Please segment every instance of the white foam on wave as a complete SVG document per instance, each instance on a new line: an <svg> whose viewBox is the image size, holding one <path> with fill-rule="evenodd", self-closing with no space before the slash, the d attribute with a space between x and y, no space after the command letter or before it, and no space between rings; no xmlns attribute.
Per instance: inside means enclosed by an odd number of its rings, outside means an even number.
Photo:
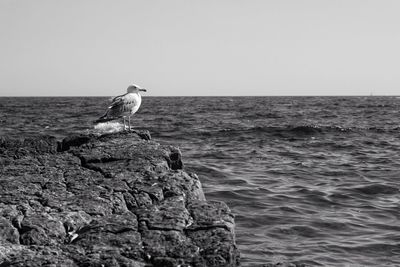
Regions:
<svg viewBox="0 0 400 267"><path fill-rule="evenodd" d="M124 126L122 123L116 122L107 122L103 123L99 123L94 126L94 131L101 134L108 133L120 132L120 131L124 130Z"/></svg>

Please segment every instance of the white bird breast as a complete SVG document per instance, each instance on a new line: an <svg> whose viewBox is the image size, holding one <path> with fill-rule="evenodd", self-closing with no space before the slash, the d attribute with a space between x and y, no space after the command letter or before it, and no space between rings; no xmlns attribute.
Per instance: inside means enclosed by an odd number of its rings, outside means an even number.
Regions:
<svg viewBox="0 0 400 267"><path fill-rule="evenodd" d="M141 104L141 98L140 94L136 93L126 94L127 99L125 100L129 103L133 103L131 104L130 104L128 109L130 109L130 113L133 114L137 112Z"/></svg>

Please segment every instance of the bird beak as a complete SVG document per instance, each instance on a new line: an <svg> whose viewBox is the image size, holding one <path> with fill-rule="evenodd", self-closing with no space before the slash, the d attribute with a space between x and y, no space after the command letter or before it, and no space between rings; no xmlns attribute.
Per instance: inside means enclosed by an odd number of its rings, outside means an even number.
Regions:
<svg viewBox="0 0 400 267"><path fill-rule="evenodd" d="M145 89L139 89L139 91L142 91L147 92L147 90Z"/></svg>

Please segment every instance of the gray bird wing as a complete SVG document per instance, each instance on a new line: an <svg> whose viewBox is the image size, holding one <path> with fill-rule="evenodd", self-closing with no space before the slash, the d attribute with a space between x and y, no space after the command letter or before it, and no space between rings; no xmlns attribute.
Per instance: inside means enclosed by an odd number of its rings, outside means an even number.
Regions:
<svg viewBox="0 0 400 267"><path fill-rule="evenodd" d="M134 98L130 97L128 93L126 94L115 97L112 101L112 102L108 108L107 113L107 117L118 117L122 116L127 113L129 113L132 108L132 107L136 105Z"/></svg>
<svg viewBox="0 0 400 267"><path fill-rule="evenodd" d="M112 102L111 105L115 102L117 102L123 97L129 93L125 93L125 94L114 97L111 102Z"/></svg>

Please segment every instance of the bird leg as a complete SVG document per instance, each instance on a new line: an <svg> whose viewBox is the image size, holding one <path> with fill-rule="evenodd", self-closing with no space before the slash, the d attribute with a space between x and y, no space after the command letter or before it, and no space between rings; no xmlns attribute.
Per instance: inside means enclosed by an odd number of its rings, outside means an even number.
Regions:
<svg viewBox="0 0 400 267"><path fill-rule="evenodd" d="M123 119L124 125L124 131L126 131L127 130L126 125L126 119L124 115Z"/></svg>
<svg viewBox="0 0 400 267"><path fill-rule="evenodd" d="M130 116L128 116L128 119L129 131L131 131L131 125L130 120Z"/></svg>

